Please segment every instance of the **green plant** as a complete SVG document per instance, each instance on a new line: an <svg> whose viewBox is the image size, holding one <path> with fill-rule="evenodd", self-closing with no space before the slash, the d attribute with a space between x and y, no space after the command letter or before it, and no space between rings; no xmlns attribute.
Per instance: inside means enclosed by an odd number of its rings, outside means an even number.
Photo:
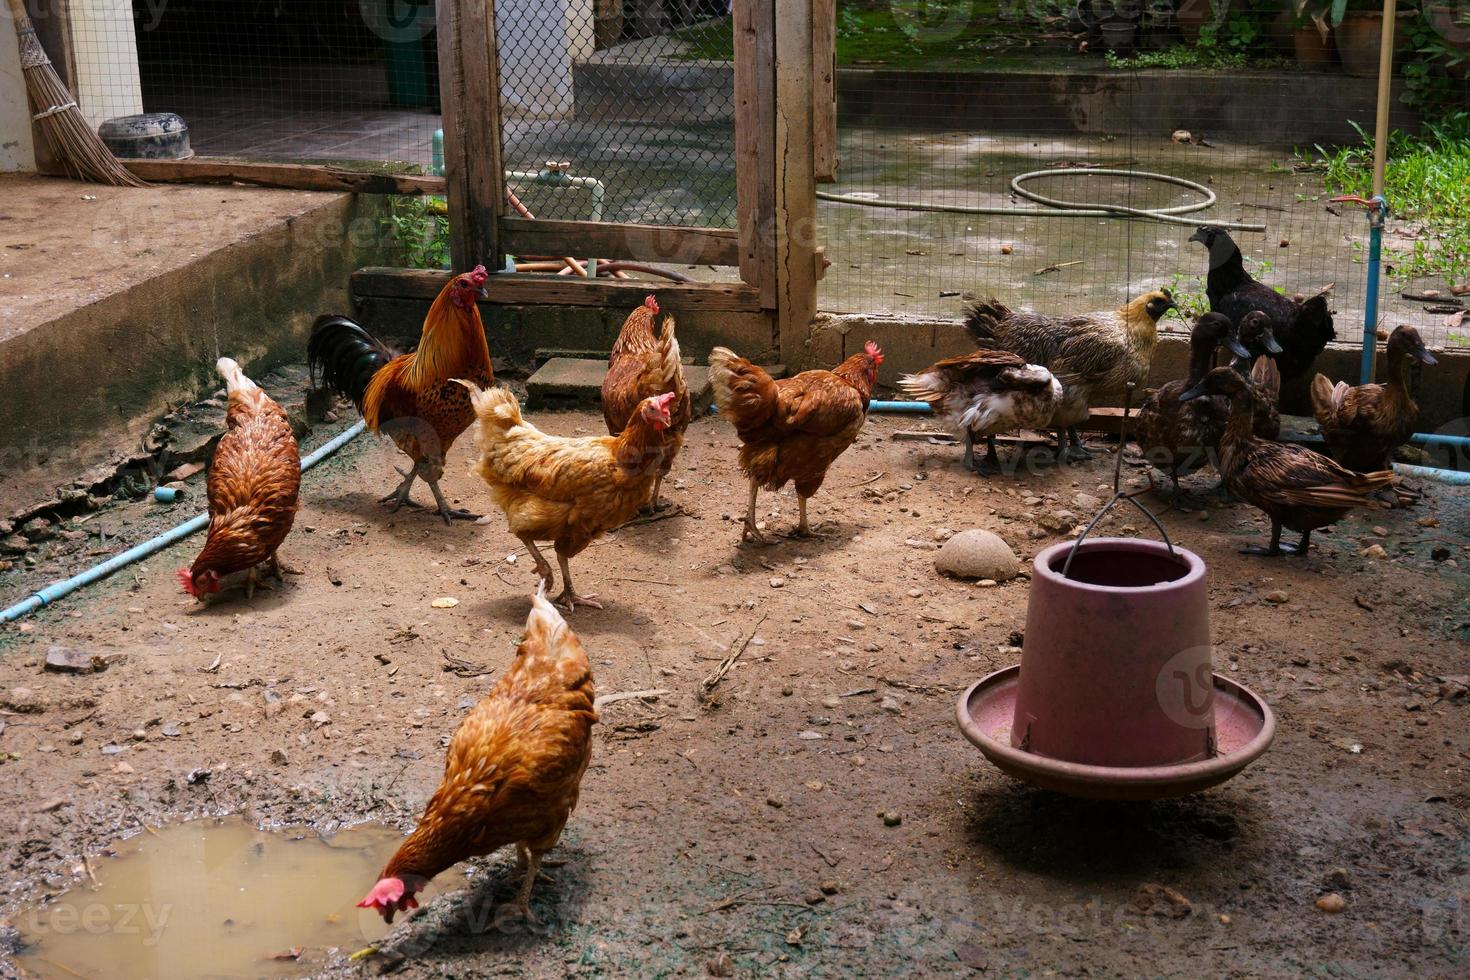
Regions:
<svg viewBox="0 0 1470 980"><path fill-rule="evenodd" d="M439 212L443 205L438 199L421 196L395 196L390 199L390 215L383 219L384 226L393 236L400 250L400 259L406 267L428 269L449 269L450 257L447 218Z"/></svg>
<svg viewBox="0 0 1470 980"><path fill-rule="evenodd" d="M1428 124L1423 135L1411 135L1396 130L1390 135L1384 193L1395 215L1421 227L1407 245L1393 244L1403 237L1398 235L1385 246L1387 264L1391 277L1400 282L1429 276L1459 283L1470 277L1470 112L1459 110ZM1358 144L1329 150L1316 146L1316 157L1307 162L1321 171L1326 188L1335 194L1371 195L1373 138L1357 126L1360 139Z"/></svg>
<svg viewBox="0 0 1470 980"><path fill-rule="evenodd" d="M1211 310L1205 290L1205 277L1198 275L1188 275L1176 272L1172 277L1168 287L1179 307L1179 312L1188 319L1195 320Z"/></svg>

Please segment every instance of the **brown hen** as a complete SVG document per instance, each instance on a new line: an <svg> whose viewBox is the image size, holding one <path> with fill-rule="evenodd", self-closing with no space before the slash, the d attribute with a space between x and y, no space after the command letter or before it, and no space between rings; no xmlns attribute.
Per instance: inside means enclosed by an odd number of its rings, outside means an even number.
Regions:
<svg viewBox="0 0 1470 980"><path fill-rule="evenodd" d="M615 437L622 432L639 404L648 397L673 392L675 396L669 407L671 422L662 447L659 468L650 499L650 509L659 510L659 489L679 451L692 416L691 399L683 373L673 316L665 316L656 331L654 321L660 311L654 295L650 295L628 316L612 349L601 393L602 406L609 433Z"/></svg>
<svg viewBox="0 0 1470 980"><path fill-rule="evenodd" d="M251 597L258 580L255 566L269 562L269 571L279 579L283 570L275 554L292 527L297 510L300 481L300 453L285 412L248 377L234 360L223 356L215 366L227 384L227 429L216 449L208 472L207 487L210 521L206 544L190 568L177 571L183 589L200 601L220 590L223 576L245 571L247 598Z"/></svg>
<svg viewBox="0 0 1470 980"><path fill-rule="evenodd" d="M791 481L798 495L800 513L797 535L811 536L806 501L820 489L830 465L855 441L865 421L868 405L884 355L874 342L867 341L864 352L847 358L835 370L811 370L777 382L758 366L725 348L715 348L710 355L711 379L717 404L724 415L734 424L742 444L738 463L750 482L749 502L742 539L767 540L756 527L755 506L759 488L775 491Z"/></svg>
<svg viewBox="0 0 1470 980"><path fill-rule="evenodd" d="M512 907L535 923L528 901L544 854L554 846L578 800L580 784L591 757L591 727L597 720L593 680L586 650L555 608L546 601L544 583L534 597L522 640L506 674L463 720L449 743L444 774L418 825L385 866L376 885L357 906L376 909L389 924L398 910L417 908L416 894L437 874L470 857L488 854L514 843L524 876Z"/></svg>

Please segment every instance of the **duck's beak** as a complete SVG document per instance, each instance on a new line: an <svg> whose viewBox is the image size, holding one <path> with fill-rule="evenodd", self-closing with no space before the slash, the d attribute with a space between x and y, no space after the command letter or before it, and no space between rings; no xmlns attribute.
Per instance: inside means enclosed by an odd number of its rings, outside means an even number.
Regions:
<svg viewBox="0 0 1470 980"><path fill-rule="evenodd" d="M1204 383L1201 383L1181 394L1178 398L1181 402L1194 400L1208 395Z"/></svg>
<svg viewBox="0 0 1470 980"><path fill-rule="evenodd" d="M1188 240L1190 242L1195 242L1203 244L1206 240L1206 230L1202 227L1192 234Z"/></svg>
<svg viewBox="0 0 1470 980"><path fill-rule="evenodd" d="M1275 338L1273 332L1268 329L1263 334L1261 340L1266 351L1274 355L1282 352L1282 348L1279 343Z"/></svg>
<svg viewBox="0 0 1470 980"><path fill-rule="evenodd" d="M1438 364L1437 359L1424 348L1420 347L1415 353L1415 357L1421 365L1432 366Z"/></svg>
<svg viewBox="0 0 1470 980"><path fill-rule="evenodd" d="M1250 352L1237 337L1229 337L1226 341L1226 347L1236 356L1249 359L1252 356Z"/></svg>

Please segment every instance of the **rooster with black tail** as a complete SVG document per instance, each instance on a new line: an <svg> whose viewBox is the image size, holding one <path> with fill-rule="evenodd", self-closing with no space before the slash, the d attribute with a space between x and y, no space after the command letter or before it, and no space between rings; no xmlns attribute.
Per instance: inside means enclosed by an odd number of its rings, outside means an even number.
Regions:
<svg viewBox="0 0 1470 980"><path fill-rule="evenodd" d="M439 486L449 447L476 419L467 390L454 379L467 379L484 388L493 384L493 371L484 329L475 301L485 296L486 269L478 265L473 271L452 277L436 298L425 319L418 350L398 355L348 316L329 315L318 318L308 345L308 361L314 385L319 373L323 384L353 401L371 431L388 436L413 462L395 491L382 499L395 509L410 501L410 489L417 478L427 482L446 525L453 519L473 519L479 515L449 507Z"/></svg>

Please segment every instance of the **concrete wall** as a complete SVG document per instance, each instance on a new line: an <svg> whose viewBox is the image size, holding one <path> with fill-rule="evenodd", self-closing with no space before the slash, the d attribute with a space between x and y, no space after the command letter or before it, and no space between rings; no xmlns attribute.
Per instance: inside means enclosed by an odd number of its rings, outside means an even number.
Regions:
<svg viewBox="0 0 1470 980"><path fill-rule="evenodd" d="M4 8L0 13L0 172L35 170L35 160L28 100L23 74L20 67L18 43L8 8Z"/></svg>
<svg viewBox="0 0 1470 980"><path fill-rule="evenodd" d="M496 25L499 42L499 64L504 111L519 115L543 117L561 117L571 113L573 106L573 65L591 56L594 49L593 0L500 0L496 4Z"/></svg>
<svg viewBox="0 0 1470 980"><path fill-rule="evenodd" d="M110 118L143 112L143 103L131 3L114 0L70 0L68 7L76 75L74 95L83 114L93 127Z"/></svg>

